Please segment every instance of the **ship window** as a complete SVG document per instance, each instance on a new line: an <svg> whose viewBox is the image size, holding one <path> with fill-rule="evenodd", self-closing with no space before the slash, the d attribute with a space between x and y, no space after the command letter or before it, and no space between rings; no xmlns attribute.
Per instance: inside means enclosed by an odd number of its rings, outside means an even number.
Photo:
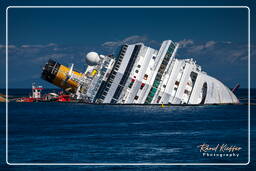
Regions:
<svg viewBox="0 0 256 171"><path fill-rule="evenodd" d="M116 76L112 75L111 74L110 79L114 79L115 77Z"/></svg>
<svg viewBox="0 0 256 171"><path fill-rule="evenodd" d="M155 79L160 81L161 79L161 75L158 73Z"/></svg>
<svg viewBox="0 0 256 171"><path fill-rule="evenodd" d="M109 83L112 83L113 81L113 79L111 77L109 80Z"/></svg>
<svg viewBox="0 0 256 171"><path fill-rule="evenodd" d="M107 62L106 60L104 63L105 66L108 66L109 64L108 60Z"/></svg>
<svg viewBox="0 0 256 171"><path fill-rule="evenodd" d="M175 84L176 85L178 86L179 85L179 81L176 81Z"/></svg>
<svg viewBox="0 0 256 171"><path fill-rule="evenodd" d="M134 82L131 82L128 87L131 88L132 87Z"/></svg>
<svg viewBox="0 0 256 171"><path fill-rule="evenodd" d="M137 100L138 98L138 96L135 96L134 99Z"/></svg>
<svg viewBox="0 0 256 171"><path fill-rule="evenodd" d="M146 79L147 81L148 76L146 73L144 76L145 81Z"/></svg>
<svg viewBox="0 0 256 171"><path fill-rule="evenodd" d="M145 85L145 83L142 83L140 89L144 89L143 88Z"/></svg>
<svg viewBox="0 0 256 171"><path fill-rule="evenodd" d="M112 99L110 103L115 103L118 102L114 99Z"/></svg>
<svg viewBox="0 0 256 171"><path fill-rule="evenodd" d="M161 96L158 96L157 101L155 102L159 103L161 99Z"/></svg>
<svg viewBox="0 0 256 171"><path fill-rule="evenodd" d="M139 68L142 66L140 65L136 66Z"/></svg>
<svg viewBox="0 0 256 171"><path fill-rule="evenodd" d="M108 88L112 85L109 83L105 86Z"/></svg>
<svg viewBox="0 0 256 171"><path fill-rule="evenodd" d="M104 71L104 74L107 70L108 69L104 67L102 70L103 73Z"/></svg>
<svg viewBox="0 0 256 171"><path fill-rule="evenodd" d="M187 90L184 91L185 94L189 94L189 91Z"/></svg>
<svg viewBox="0 0 256 171"><path fill-rule="evenodd" d="M206 99L207 93L207 84L206 81L203 85L201 92L202 90L202 99L200 103L200 104L204 104Z"/></svg>
<svg viewBox="0 0 256 171"><path fill-rule="evenodd" d="M163 85L163 88L166 88L166 85Z"/></svg>
<svg viewBox="0 0 256 171"><path fill-rule="evenodd" d="M156 56L151 57L155 60L156 58Z"/></svg>
<svg viewBox="0 0 256 171"><path fill-rule="evenodd" d="M136 70L135 69L135 73L138 73L140 71Z"/></svg>

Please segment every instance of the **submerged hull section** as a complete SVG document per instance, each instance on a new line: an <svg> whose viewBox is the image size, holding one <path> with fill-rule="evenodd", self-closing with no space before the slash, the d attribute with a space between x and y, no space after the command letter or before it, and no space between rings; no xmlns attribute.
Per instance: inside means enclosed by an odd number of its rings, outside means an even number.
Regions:
<svg viewBox="0 0 256 171"><path fill-rule="evenodd" d="M239 101L235 95L221 82L202 71L200 66L192 59L188 59L180 60L175 58L176 53L179 45L169 40L163 42L159 50L148 47L140 43L129 45L123 45L117 57L100 55L95 57L91 55L89 60L98 62L87 67L85 73L75 73L76 77L69 76L66 81L75 91L74 95L77 99L81 99L89 103L136 104L216 104L239 103ZM62 88L61 84L57 83L51 78L58 78L58 74L54 77L44 71L42 78ZM70 84L75 80L76 85Z"/></svg>

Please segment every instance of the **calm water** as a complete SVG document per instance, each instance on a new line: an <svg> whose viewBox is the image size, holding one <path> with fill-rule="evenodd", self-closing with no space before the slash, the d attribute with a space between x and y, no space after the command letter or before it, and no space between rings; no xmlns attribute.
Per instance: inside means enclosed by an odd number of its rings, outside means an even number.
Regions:
<svg viewBox="0 0 256 171"><path fill-rule="evenodd" d="M173 106L169 107L151 106L122 106L90 105L74 103L17 103L13 102L9 104L9 162L12 163L228 163L246 163L248 160L248 106L244 105L212 106ZM239 157L205 157L199 150L198 146L204 143L214 146L224 144L238 146L242 148L239 152ZM11 90L9 94L21 96L30 90ZM241 90L237 93L239 97L246 97L247 90ZM2 131L1 142L4 142L4 131ZM1 154L5 154L5 149L1 147ZM3 110L5 103L0 103ZM1 109L2 116L6 113ZM255 106L252 106L252 111L255 111ZM252 122L256 119L252 115ZM254 89L251 95L255 95ZM2 124L2 130L4 130L4 124ZM255 130L252 126L252 134ZM83 168L86 166L79 166Z"/></svg>

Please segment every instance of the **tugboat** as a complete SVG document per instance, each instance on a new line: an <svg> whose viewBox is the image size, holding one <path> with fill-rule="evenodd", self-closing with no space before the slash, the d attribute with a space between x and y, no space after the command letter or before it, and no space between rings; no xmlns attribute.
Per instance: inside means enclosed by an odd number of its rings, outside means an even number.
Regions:
<svg viewBox="0 0 256 171"><path fill-rule="evenodd" d="M44 99L42 98L41 97L41 93L43 89L43 87L41 86L36 86L36 85L34 82L32 85L32 96L28 97L23 97L16 100L16 102L36 102L41 101Z"/></svg>
<svg viewBox="0 0 256 171"><path fill-rule="evenodd" d="M50 93L43 95L42 94L42 90L45 89L41 86L37 86L34 82L32 85L32 96L28 97L24 97L16 99L16 102L69 102L73 101L70 94L65 94L65 93L61 91L59 94L54 93Z"/></svg>

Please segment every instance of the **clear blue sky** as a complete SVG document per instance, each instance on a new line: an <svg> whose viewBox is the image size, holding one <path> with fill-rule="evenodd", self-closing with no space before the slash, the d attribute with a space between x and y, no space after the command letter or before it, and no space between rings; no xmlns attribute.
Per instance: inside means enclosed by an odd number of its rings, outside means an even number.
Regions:
<svg viewBox="0 0 256 171"><path fill-rule="evenodd" d="M233 86L238 81L243 87L247 87L247 63L245 59L245 55L247 51L246 45L248 40L248 29L247 24L248 18L248 11L246 8L236 9L151 9L41 9L37 8L31 9L21 9L11 8L9 11L9 42L14 48L10 49L9 60L10 67L9 74L10 87L29 87L34 80L39 81L41 66L44 64L45 60L35 62L37 59L46 58L58 50L57 55L64 56L70 55L77 63L83 65L79 55L87 51L88 47L93 48L99 48L105 42L111 41L118 42L135 35L159 42L167 39L171 39L178 42L184 40L190 40L194 43L181 50L181 55L188 55L195 56L199 64L203 66L204 70L215 76L229 86ZM107 4L105 2L99 3L74 4L69 1L63 1L62 4L57 4L56 1L43 1L39 3L25 1L21 2L11 1L2 5L1 10L10 5L112 5L116 2L111 1ZM195 1L189 4L184 1L175 1L171 4L163 4L151 2L151 5L240 5L250 5L240 1L221 1L213 3L208 1ZM194 49L204 47L201 53L189 53L191 49ZM3 48L0 52L1 60L1 65L5 64ZM141 2L136 4L124 3L114 5L144 5ZM207 48L207 42L214 42L214 46ZM0 82L0 87L4 87L4 80ZM1 39L0 44L4 46L5 40ZM256 66L254 57L252 61L252 66ZM255 48L255 41L252 39L253 48ZM212 59L207 61L207 56ZM2 71L0 76L5 76ZM4 25L3 19L0 25ZM253 87L256 87L256 85L253 81ZM66 61L70 62L72 60L62 60ZM4 35L4 29L1 34ZM219 53L214 53L219 50ZM1 70L3 71L4 65Z"/></svg>
<svg viewBox="0 0 256 171"><path fill-rule="evenodd" d="M247 42L247 9L181 9L147 9L142 9L9 9L9 33L10 44L45 44L52 42L59 44L99 44L105 41L114 39L118 40L131 35L146 35L155 40L162 40L169 38L177 41L186 38L202 41L213 40L242 42L243 43Z"/></svg>

